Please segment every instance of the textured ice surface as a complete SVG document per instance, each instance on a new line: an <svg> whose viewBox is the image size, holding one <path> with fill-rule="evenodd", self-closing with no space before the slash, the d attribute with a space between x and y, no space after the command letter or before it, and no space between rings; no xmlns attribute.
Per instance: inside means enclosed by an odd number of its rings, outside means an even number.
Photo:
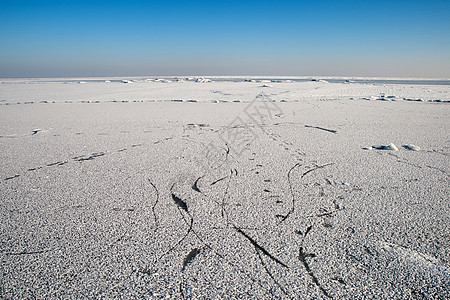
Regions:
<svg viewBox="0 0 450 300"><path fill-rule="evenodd" d="M407 101L362 101L358 98L384 94L410 98L425 97L422 93L448 100L448 87L397 86L321 83L271 83L272 88L260 89L261 83L174 82L92 83L81 84L43 83L1 85L3 101L0 107L0 242L0 293L3 298L108 298L116 297L179 298L310 298L449 299L450 261L448 178L449 168L448 104ZM421 151L407 151L404 146L397 151L363 151L364 145L421 145ZM31 104L12 105L16 101L35 102ZM183 102L161 102L179 99Z"/></svg>

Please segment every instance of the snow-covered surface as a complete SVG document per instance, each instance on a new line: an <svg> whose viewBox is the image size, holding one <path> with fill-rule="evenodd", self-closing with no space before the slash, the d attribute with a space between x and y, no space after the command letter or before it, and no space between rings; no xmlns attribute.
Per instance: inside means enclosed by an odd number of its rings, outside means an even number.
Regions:
<svg viewBox="0 0 450 300"><path fill-rule="evenodd" d="M196 82L194 78L181 82L135 81L131 84L80 79L75 82L39 82L35 80L2 80L0 87L0 215L1 221L0 242L0 293L3 298L83 298L141 297L156 298L294 298L445 299L450 297L450 209L448 181L449 169L449 104L429 100L450 101L450 86L396 85L308 82L270 82L270 87L261 88L261 82ZM403 101L420 98L425 101Z"/></svg>
<svg viewBox="0 0 450 300"><path fill-rule="evenodd" d="M208 78L199 77L175 82L171 80L159 78L120 79L110 78L111 83L101 79L91 80L82 78L69 80L55 79L0 79L0 104L11 104L29 102L64 102L97 101L101 102L116 101L162 101L195 99L200 102L209 102L213 100L230 101L236 100L251 101L262 89L276 101L290 101L344 99L395 101L415 101L419 102L434 101L450 101L449 85L423 85L389 84L373 83L369 84L353 83L325 83L321 81L292 82L288 80L264 79L247 82L243 79L237 82L212 80Z"/></svg>

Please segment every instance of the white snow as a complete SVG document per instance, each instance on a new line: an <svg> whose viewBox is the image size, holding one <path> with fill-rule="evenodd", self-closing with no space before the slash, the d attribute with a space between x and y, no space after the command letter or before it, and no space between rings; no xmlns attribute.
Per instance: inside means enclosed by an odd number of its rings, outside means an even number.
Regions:
<svg viewBox="0 0 450 300"><path fill-rule="evenodd" d="M398 150L397 146L392 143L391 143L385 148L388 150L398 151Z"/></svg>
<svg viewBox="0 0 450 300"><path fill-rule="evenodd" d="M109 298L232 299L236 298L375 299L419 298L449 299L450 273L450 244L448 240L450 213L448 175L449 163L448 103L434 100L450 101L450 87L446 85L384 85L352 83L278 82L268 89L259 83L218 81L200 84L191 79L181 83L166 81L154 81L139 77L134 84L122 84L121 78L51 80L33 79L2 79L0 86L0 245L2 298ZM380 98L399 101L375 101Z"/></svg>
<svg viewBox="0 0 450 300"><path fill-rule="evenodd" d="M196 81L198 83L207 83L212 82L212 80L205 78L201 77L203 78L197 78Z"/></svg>

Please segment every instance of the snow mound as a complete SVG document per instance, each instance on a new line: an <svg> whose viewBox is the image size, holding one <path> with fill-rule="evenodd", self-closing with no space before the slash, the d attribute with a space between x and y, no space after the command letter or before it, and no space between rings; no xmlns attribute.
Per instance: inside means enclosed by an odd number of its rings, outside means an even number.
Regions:
<svg viewBox="0 0 450 300"><path fill-rule="evenodd" d="M415 262L419 262L425 264L439 265L439 261L434 257L428 254L415 251L402 246L390 243L384 242L380 242L381 249L386 252L392 255L402 259L406 261Z"/></svg>
<svg viewBox="0 0 450 300"><path fill-rule="evenodd" d="M198 83L207 83L212 82L212 80L205 78L197 78L196 81Z"/></svg>
<svg viewBox="0 0 450 300"><path fill-rule="evenodd" d="M396 145L392 143L390 143L390 144L386 146L384 145L376 145L372 146L373 149L380 150L389 150L398 151L398 149Z"/></svg>

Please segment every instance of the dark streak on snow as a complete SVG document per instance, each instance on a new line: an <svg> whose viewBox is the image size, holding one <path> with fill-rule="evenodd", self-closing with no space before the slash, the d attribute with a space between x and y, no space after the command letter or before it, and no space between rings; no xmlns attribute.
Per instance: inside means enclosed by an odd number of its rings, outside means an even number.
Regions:
<svg viewBox="0 0 450 300"><path fill-rule="evenodd" d="M8 177L4 179L5 181L13 179L18 177L21 175L16 174L16 175L9 177Z"/></svg>
<svg viewBox="0 0 450 300"><path fill-rule="evenodd" d="M171 195L173 200L174 200L175 204L177 204L177 206L189 213L188 210L188 208L186 202L185 202L180 198L176 196L176 195L172 193Z"/></svg>
<svg viewBox="0 0 450 300"><path fill-rule="evenodd" d="M267 266L264 262L260 253L260 251L257 247L256 250L256 251L261 262L266 272L285 295L288 296L288 294L286 290L283 287L275 278L271 272L269 270Z"/></svg>
<svg viewBox="0 0 450 300"><path fill-rule="evenodd" d="M47 249L45 250L31 251L15 252L3 253L6 255L25 255L38 254L45 253L51 251L51 249Z"/></svg>
<svg viewBox="0 0 450 300"><path fill-rule="evenodd" d="M289 267L271 254L265 249L261 246L254 240L239 228L235 226L234 227L235 229L252 243L253 246L258 250L262 251L263 255L264 254L277 263L286 268L290 268Z"/></svg>
<svg viewBox="0 0 450 300"><path fill-rule="evenodd" d="M155 210L157 203L158 205L159 199L159 192L155 185L152 183L150 179L148 179L148 180L150 184L154 189L156 192L156 198L155 202L152 207L152 211L155 221L155 233L158 229L158 225L159 227L158 219Z"/></svg>
<svg viewBox="0 0 450 300"><path fill-rule="evenodd" d="M308 274L311 278L313 282L326 297L331 298L332 298L328 293L321 285L318 280L318 279L315 275L306 259L308 258L312 258L316 257L316 255L312 253L308 253L304 251L303 244L304 241L307 235L311 230L312 229L312 225L307 228L307 229L303 235L300 244L298 257ZM302 235L302 231L296 231L296 233Z"/></svg>
<svg viewBox="0 0 450 300"><path fill-rule="evenodd" d="M205 176L200 176L202 177L197 178L193 185L192 184L192 189L200 193L201 193L201 191L198 186L198 181Z"/></svg>
<svg viewBox="0 0 450 300"><path fill-rule="evenodd" d="M224 177L219 179L218 179L210 184L211 186L214 185L219 182L229 177L227 176Z"/></svg>
<svg viewBox="0 0 450 300"><path fill-rule="evenodd" d="M281 218L281 222L285 221L289 216L289 215L293 213L295 208L295 197L291 180L291 172L297 167L301 165L300 161L299 163L297 163L289 170L287 175L288 179L289 187L292 198L291 201L292 205L290 210L289 211L286 215L276 215L276 217Z"/></svg>
<svg viewBox="0 0 450 300"><path fill-rule="evenodd" d="M184 271L187 265L191 263L194 259L200 252L201 251L197 248L195 248L191 250L185 258L183 262L182 272Z"/></svg>
<svg viewBox="0 0 450 300"><path fill-rule="evenodd" d="M305 127L309 128L313 128L329 132L337 134L336 133L338 132L335 130L329 129L321 127L315 126L305 125Z"/></svg>

